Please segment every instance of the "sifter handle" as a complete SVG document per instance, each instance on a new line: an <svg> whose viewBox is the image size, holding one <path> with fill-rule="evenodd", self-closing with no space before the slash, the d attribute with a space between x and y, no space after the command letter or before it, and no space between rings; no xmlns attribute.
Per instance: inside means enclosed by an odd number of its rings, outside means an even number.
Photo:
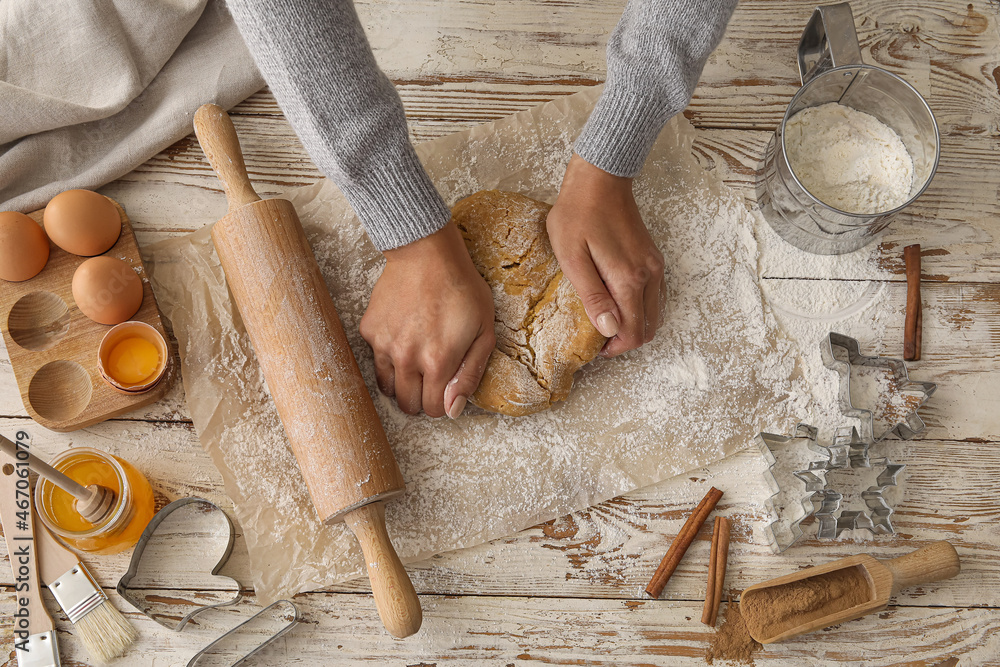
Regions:
<svg viewBox="0 0 1000 667"><path fill-rule="evenodd" d="M345 521L358 540L363 551L377 609L384 626L395 637L402 638L412 635L419 630L422 620L420 603L413 586L387 534L385 523L384 503L380 501L365 505L345 515Z"/></svg>
<svg viewBox="0 0 1000 667"><path fill-rule="evenodd" d="M803 86L816 76L832 68L847 65L862 65L863 60L857 36L853 14L849 2L819 6L814 11L801 37L798 52L798 63L801 83Z"/></svg>
<svg viewBox="0 0 1000 667"><path fill-rule="evenodd" d="M937 541L905 555L883 562L893 575L892 594L912 586L939 581L956 576L960 571L960 559L954 547L948 541Z"/></svg>
<svg viewBox="0 0 1000 667"><path fill-rule="evenodd" d="M194 118L195 133L201 146L213 169L222 183L228 200L230 213L246 205L260 200L248 177L238 137L231 120L225 110L214 104L204 104L196 112Z"/></svg>

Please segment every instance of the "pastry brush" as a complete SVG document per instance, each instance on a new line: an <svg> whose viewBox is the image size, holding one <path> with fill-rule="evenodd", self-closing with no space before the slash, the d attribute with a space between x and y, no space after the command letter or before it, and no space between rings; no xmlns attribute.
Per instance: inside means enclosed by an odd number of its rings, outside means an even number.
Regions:
<svg viewBox="0 0 1000 667"><path fill-rule="evenodd" d="M103 590L75 554L58 542L45 526L36 522L36 547L41 580L50 590L58 603L78 631L78 636L95 662L102 664L123 655L137 638L138 633L125 617L111 604Z"/></svg>

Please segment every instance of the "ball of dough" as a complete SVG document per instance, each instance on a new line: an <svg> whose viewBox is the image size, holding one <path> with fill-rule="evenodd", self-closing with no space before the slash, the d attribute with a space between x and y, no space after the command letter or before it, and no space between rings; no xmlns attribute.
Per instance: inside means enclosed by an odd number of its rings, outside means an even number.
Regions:
<svg viewBox="0 0 1000 667"><path fill-rule="evenodd" d="M527 415L547 409L556 401L565 400L571 390L574 373L597 355L607 340L592 325L574 288L559 268L546 232L545 221L551 206L515 193L494 190L476 193L458 202L453 209L451 218L461 232L476 267L492 288L495 304L495 328L497 341L478 389L471 398L472 403L487 410L513 416Z"/></svg>

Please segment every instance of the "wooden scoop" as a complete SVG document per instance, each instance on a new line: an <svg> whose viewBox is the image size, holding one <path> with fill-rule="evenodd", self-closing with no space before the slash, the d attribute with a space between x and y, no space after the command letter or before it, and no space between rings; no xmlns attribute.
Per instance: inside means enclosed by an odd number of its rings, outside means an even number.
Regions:
<svg viewBox="0 0 1000 667"><path fill-rule="evenodd" d="M741 597L740 610L750 635L761 644L768 644L862 617L886 607L890 597L903 589L956 576L960 571L959 557L953 546L945 541L938 541L895 559L879 561L867 555L856 555L757 584L744 590Z"/></svg>
<svg viewBox="0 0 1000 667"><path fill-rule="evenodd" d="M388 632L400 638L416 633L421 624L420 602L386 532L383 501L405 491L405 484L315 258L291 202L281 199L260 200L248 178L238 138L230 118L220 106L205 104L195 114L194 125L198 140L225 189L230 212L213 226L212 236L233 300L237 306L320 520L327 523L345 521L358 539L364 555L378 612ZM284 486L288 481L275 477L271 483Z"/></svg>

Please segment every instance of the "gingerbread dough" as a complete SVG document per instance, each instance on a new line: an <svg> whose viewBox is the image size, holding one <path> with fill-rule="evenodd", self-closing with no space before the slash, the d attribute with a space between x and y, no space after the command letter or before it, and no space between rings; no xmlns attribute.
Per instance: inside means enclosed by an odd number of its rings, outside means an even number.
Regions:
<svg viewBox="0 0 1000 667"><path fill-rule="evenodd" d="M452 210L452 219L462 234L476 267L490 285L494 294L496 343L478 390L471 399L474 404L487 410L513 416L522 416L548 409L554 402L566 399L572 387L574 373L598 354L606 340L592 325L574 288L559 268L545 229L545 219L552 206L515 193L491 190L474 194L458 202Z"/></svg>

